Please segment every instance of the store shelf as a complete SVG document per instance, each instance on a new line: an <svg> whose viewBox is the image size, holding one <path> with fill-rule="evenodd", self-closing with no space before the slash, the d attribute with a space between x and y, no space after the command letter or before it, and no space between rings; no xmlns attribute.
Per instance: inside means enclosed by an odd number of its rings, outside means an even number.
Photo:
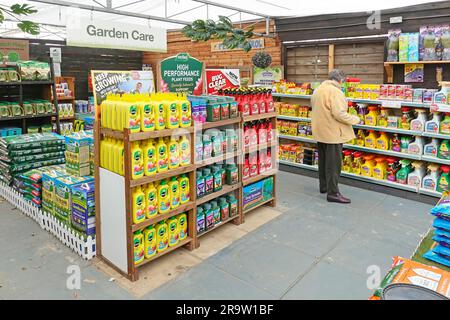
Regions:
<svg viewBox="0 0 450 320"><path fill-rule="evenodd" d="M168 247L165 251L155 254L154 256L148 259L146 259L142 262L138 264L135 265L135 267L140 267L152 261L161 257L162 256L174 251L175 250L189 243L193 240L191 237L187 237L185 240L181 241L176 245L172 247Z"/></svg>
<svg viewBox="0 0 450 320"><path fill-rule="evenodd" d="M217 163L225 162L227 160L237 157L241 156L242 154L241 152L235 151L237 152L232 152L208 159L204 160L199 163L196 164L196 167L199 168Z"/></svg>
<svg viewBox="0 0 450 320"><path fill-rule="evenodd" d="M66 121L73 120L76 118L74 117L62 117L58 120L62 121Z"/></svg>
<svg viewBox="0 0 450 320"><path fill-rule="evenodd" d="M238 118L233 118L219 121L215 122L209 122L201 123L199 124L195 123L195 128L197 132L198 129L205 130L213 128L217 128L220 127L234 124L239 123L242 121L241 117L236 117Z"/></svg>
<svg viewBox="0 0 450 320"><path fill-rule="evenodd" d="M379 131L392 133L396 133L406 135L418 136L422 136L423 132L417 131L406 130L402 129L387 127L373 126L365 125L361 125L357 124L359 125L353 125L353 127L357 129L361 129Z"/></svg>
<svg viewBox="0 0 450 320"><path fill-rule="evenodd" d="M421 160L423 156L419 155L416 155L405 153L388 150L383 150L370 148L354 145L348 144L344 144L343 147L347 149L349 149L367 152L397 157L400 158L416 160Z"/></svg>
<svg viewBox="0 0 450 320"><path fill-rule="evenodd" d="M242 184L240 183L236 183L238 184L230 185L223 185L222 190L213 193L208 195L201 198L197 198L196 205L198 206L202 204L210 201L227 194L236 190L240 188Z"/></svg>
<svg viewBox="0 0 450 320"><path fill-rule="evenodd" d="M437 61L433 60L435 61L414 61L416 62L410 61L406 61L388 62L384 62L385 67L386 66L393 65L397 65L416 64L449 64L450 62L450 61Z"/></svg>
<svg viewBox="0 0 450 320"><path fill-rule="evenodd" d="M52 113L50 114L46 114L28 115L22 116L10 117L0 118L0 121L19 120L22 119L32 119L39 118L54 117L58 115L56 113Z"/></svg>
<svg viewBox="0 0 450 320"><path fill-rule="evenodd" d="M29 85L51 85L55 82L51 81L21 81L17 82L0 82L0 86L12 86Z"/></svg>
<svg viewBox="0 0 450 320"><path fill-rule="evenodd" d="M194 127L190 127L186 128L169 129L157 130L149 132L130 133L130 142L141 141L143 140L154 139L161 137L169 137L173 135L180 135L189 134L194 132ZM110 129L106 128L101 128L100 132L104 135L117 139L122 140L124 139L124 132Z"/></svg>
<svg viewBox="0 0 450 320"><path fill-rule="evenodd" d="M275 97L287 98L304 99L311 99L311 95L306 95L290 94L276 93L272 93L272 96Z"/></svg>
<svg viewBox="0 0 450 320"><path fill-rule="evenodd" d="M450 165L450 160L441 159L436 157L423 155L421 159L424 161L435 163L443 164L446 165Z"/></svg>
<svg viewBox="0 0 450 320"><path fill-rule="evenodd" d="M243 213L246 214L251 211L255 210L255 209L264 205L274 200L273 196L272 198L268 199L265 201L253 207L252 207L249 209L244 210Z"/></svg>
<svg viewBox="0 0 450 320"><path fill-rule="evenodd" d="M67 101L71 101L75 100L75 97L66 97L62 98L57 98L57 99L58 102L63 101L61 102Z"/></svg>
<svg viewBox="0 0 450 320"><path fill-rule="evenodd" d="M316 141L310 138L306 137L299 136L283 135L280 134L278 137L280 138L292 140L303 142L312 143L316 144Z"/></svg>
<svg viewBox="0 0 450 320"><path fill-rule="evenodd" d="M164 214L159 214L155 217L150 219L147 219L141 223L132 225L132 232L138 231L143 229L149 226L170 218L179 214L192 210L194 207L194 202L189 202L181 205L176 209Z"/></svg>
<svg viewBox="0 0 450 320"><path fill-rule="evenodd" d="M294 163L289 161L283 160L279 160L279 164L281 164L296 167L300 168L314 171L318 171L318 166L304 164L298 163Z"/></svg>
<svg viewBox="0 0 450 320"><path fill-rule="evenodd" d="M201 233L197 234L197 237L201 237L218 228L226 224L231 221L235 220L235 219L239 218L239 215L235 215L235 216L229 218L225 220L220 222L220 223L213 225L215 226Z"/></svg>
<svg viewBox="0 0 450 320"><path fill-rule="evenodd" d="M422 136L426 137L442 139L450 139L450 135L444 134L432 133L428 132L424 132L423 131Z"/></svg>
<svg viewBox="0 0 450 320"><path fill-rule="evenodd" d="M255 152L262 150L266 150L266 149L275 147L278 145L274 142L270 143L272 144L266 144L268 143L255 145L254 146L244 147L244 153L247 154Z"/></svg>
<svg viewBox="0 0 450 320"><path fill-rule="evenodd" d="M418 192L418 188L413 186L406 185L390 181L377 179L371 177L367 177L346 172L342 172L341 175L343 177L353 178L353 179L361 181L373 183L381 185L395 188L408 191L417 192Z"/></svg>
<svg viewBox="0 0 450 320"><path fill-rule="evenodd" d="M254 115L248 115L243 117L243 121L246 122L255 121L265 119L273 118L277 116L277 114L276 112L272 112L270 113L266 113Z"/></svg>
<svg viewBox="0 0 450 320"><path fill-rule="evenodd" d="M419 188L419 193L422 194L439 198L441 198L442 194L442 193L437 191L425 189L423 188Z"/></svg>
<svg viewBox="0 0 450 320"><path fill-rule="evenodd" d="M305 122L311 122L311 118L298 117L290 116L281 115L277 115L277 119L284 120L298 121Z"/></svg>
<svg viewBox="0 0 450 320"><path fill-rule="evenodd" d="M256 182L274 175L277 174L278 170L276 169L271 169L273 170L266 171L256 176L243 180L243 186L247 186Z"/></svg>
<svg viewBox="0 0 450 320"><path fill-rule="evenodd" d="M165 179L166 179L183 174L194 171L196 169L196 165L192 165L182 166L176 169L171 169L165 172L154 174L156 175L150 176L146 176L138 179L132 180L131 179L130 186L131 187L135 187L140 186Z"/></svg>

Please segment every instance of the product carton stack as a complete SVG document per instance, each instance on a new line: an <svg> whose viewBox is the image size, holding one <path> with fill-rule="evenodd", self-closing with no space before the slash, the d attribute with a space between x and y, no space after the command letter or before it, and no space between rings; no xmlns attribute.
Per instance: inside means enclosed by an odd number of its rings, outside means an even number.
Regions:
<svg viewBox="0 0 450 320"><path fill-rule="evenodd" d="M91 235L95 234L95 186L93 181L72 187L72 201L71 224L73 228L86 234L87 235Z"/></svg>
<svg viewBox="0 0 450 320"><path fill-rule="evenodd" d="M64 138L54 133L38 133L34 134L27 134L16 136L0 137L0 180L9 185L11 185L13 178L29 170L47 166L61 164L65 163L64 150Z"/></svg>
<svg viewBox="0 0 450 320"><path fill-rule="evenodd" d="M433 227L435 228L434 233L433 239L435 243L431 249L422 256L427 259L449 267L450 267L450 192L444 192L441 199L435 207L431 210L431 214L436 217L433 223Z"/></svg>
<svg viewBox="0 0 450 320"><path fill-rule="evenodd" d="M93 143L93 137L91 133L87 132L81 131L72 134L66 137L66 150L65 154L66 160L66 169L69 174L75 176L79 177L91 175L93 174L93 170L91 163Z"/></svg>

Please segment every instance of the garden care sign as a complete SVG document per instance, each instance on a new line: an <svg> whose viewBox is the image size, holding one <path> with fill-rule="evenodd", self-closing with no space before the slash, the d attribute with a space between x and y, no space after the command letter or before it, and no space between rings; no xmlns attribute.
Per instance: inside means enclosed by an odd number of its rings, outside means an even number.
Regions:
<svg viewBox="0 0 450 320"><path fill-rule="evenodd" d="M94 96L94 100L96 107L96 119L99 119L100 105L106 99L107 95L113 93L117 94L130 93L154 93L154 79L152 71L96 71L91 71L91 76Z"/></svg>
<svg viewBox="0 0 450 320"><path fill-rule="evenodd" d="M202 94L203 88L202 76L203 64L202 62L192 57L187 53L181 53L176 56L169 57L161 61L160 70L161 81L160 83L161 87L160 90L164 92L180 92L199 95Z"/></svg>
<svg viewBox="0 0 450 320"><path fill-rule="evenodd" d="M205 69L205 80L207 88L207 94L217 94L220 89L237 88L240 86L240 73L239 69Z"/></svg>
<svg viewBox="0 0 450 320"><path fill-rule="evenodd" d="M253 74L253 84L258 85L260 85L268 87L272 87L274 81L275 82L279 82L283 77L283 70L281 66L273 66L275 67L262 68L254 67Z"/></svg>
<svg viewBox="0 0 450 320"><path fill-rule="evenodd" d="M155 27L150 27L146 24L140 25L95 19L85 18L86 17L75 16L70 23L67 23L67 45L71 46L118 49L143 51L162 52L167 52L167 30Z"/></svg>

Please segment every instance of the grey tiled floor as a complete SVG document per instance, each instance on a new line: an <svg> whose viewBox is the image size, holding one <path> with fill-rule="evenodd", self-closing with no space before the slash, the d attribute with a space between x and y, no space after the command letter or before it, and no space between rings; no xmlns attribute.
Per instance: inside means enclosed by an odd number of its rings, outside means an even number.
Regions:
<svg viewBox="0 0 450 320"><path fill-rule="evenodd" d="M341 185L342 193L352 198L352 205L329 204L317 191L317 182L311 178L280 172L278 180L278 209L283 212L280 216L245 236L180 276L146 295L143 299L367 299L373 292L366 287L368 265L379 265L382 276L390 266L392 256L397 255L409 257L429 227L432 220L427 212L431 206L383 194ZM0 298L13 299L39 299L44 298L67 299L129 299L133 298L128 292L112 282L92 264L79 258L31 220L14 210L6 203L0 203ZM71 264L80 264L83 276L82 290L74 292L66 289L66 267Z"/></svg>

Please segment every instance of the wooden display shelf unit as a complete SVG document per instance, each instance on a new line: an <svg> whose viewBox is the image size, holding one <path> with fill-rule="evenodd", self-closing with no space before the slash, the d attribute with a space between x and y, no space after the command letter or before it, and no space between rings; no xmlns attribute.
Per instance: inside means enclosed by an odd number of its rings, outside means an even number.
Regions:
<svg viewBox="0 0 450 320"><path fill-rule="evenodd" d="M272 112L268 113L264 113L260 114L250 115L243 116L243 122L257 121L258 120L269 119L276 118L277 114L276 112Z"/></svg>
<svg viewBox="0 0 450 320"><path fill-rule="evenodd" d="M139 276L138 269L152 261L181 247L185 247L189 250L194 250L197 241L196 230L195 181L195 173L196 166L192 164L162 173L158 173L154 176L133 180L131 170L131 156L132 142L149 139L148 133L138 134L133 134L127 129L122 132L100 128L100 123L97 119L94 126L94 136L95 150L100 150L100 143L104 135L124 141L124 176L118 175L100 167L100 152L95 152L96 208L97 254L99 258L132 281L138 280ZM191 201L166 214L162 214L138 224L133 224L132 213L133 202L132 195L132 190L137 186L179 175L184 173L188 174L190 185L190 197ZM149 259L137 264L134 263L134 232L156 223L185 212L187 216L188 237L173 247L170 247ZM194 147L191 143L191 163L193 163ZM193 130L188 130L190 138L193 142ZM170 133L166 130L165 134Z"/></svg>
<svg viewBox="0 0 450 320"><path fill-rule="evenodd" d="M219 121L214 122L196 123L195 122L195 126L196 128L200 128L203 130L211 129L212 128L216 128L224 126L236 124L241 122L243 120L242 119L239 115L239 117L227 119Z"/></svg>
<svg viewBox="0 0 450 320"><path fill-rule="evenodd" d="M147 132L131 133L129 135L129 142L137 142L146 140L151 139L156 139L162 137L178 136L191 134L195 131L193 126L185 128L167 129L151 131ZM121 140L125 139L124 138L124 131L120 131L107 128L101 128L101 133L109 137Z"/></svg>
<svg viewBox="0 0 450 320"><path fill-rule="evenodd" d="M256 176L243 180L243 186L247 186L254 183L269 177L274 176L277 174L278 170L277 169L273 169L268 171L267 171L260 174Z"/></svg>
<svg viewBox="0 0 450 320"><path fill-rule="evenodd" d="M240 182L234 185L224 185L221 190L218 191L197 199L196 204L198 206L205 203L209 202L222 196L230 193L241 188L242 184Z"/></svg>
<svg viewBox="0 0 450 320"><path fill-rule="evenodd" d="M394 66L397 65L419 64L434 64L438 65L439 64L450 64L450 61L418 61L414 62L406 61L398 61L396 62L384 62L384 66L386 74L387 82L388 83L393 83L394 81Z"/></svg>

